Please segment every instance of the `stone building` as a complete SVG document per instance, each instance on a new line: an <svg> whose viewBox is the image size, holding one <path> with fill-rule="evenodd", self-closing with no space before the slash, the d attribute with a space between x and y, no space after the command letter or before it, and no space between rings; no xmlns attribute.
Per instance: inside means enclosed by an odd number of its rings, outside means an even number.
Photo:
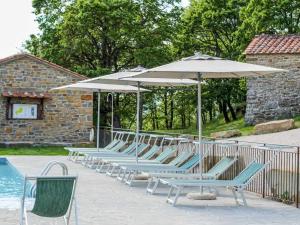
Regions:
<svg viewBox="0 0 300 225"><path fill-rule="evenodd" d="M92 119L93 107L93 98L92 93L75 91L48 91L52 88L76 82L87 78L86 77L49 62L28 54L18 54L0 60L0 144L14 144L18 143L37 144L70 144L85 143L89 141L89 132L93 125Z"/></svg>
<svg viewBox="0 0 300 225"><path fill-rule="evenodd" d="M247 103L245 119L246 123L251 124L255 124L266 121L293 117L300 114L300 35L287 35L283 36L277 35L259 35L254 38L245 50L246 62L256 64L270 66L289 70L289 72L276 74L264 78L262 77L251 78L247 80Z"/></svg>

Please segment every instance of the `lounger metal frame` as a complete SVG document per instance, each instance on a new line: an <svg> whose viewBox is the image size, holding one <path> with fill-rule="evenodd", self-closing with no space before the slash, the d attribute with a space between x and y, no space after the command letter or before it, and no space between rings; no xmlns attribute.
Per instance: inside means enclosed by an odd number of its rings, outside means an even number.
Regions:
<svg viewBox="0 0 300 225"><path fill-rule="evenodd" d="M134 154L135 154L136 146L136 140L135 142L136 137L135 137L132 143L126 148L124 150L120 152L116 151L117 152L111 152L105 153L107 152L93 153L87 154L87 159L85 163L85 166L93 169L96 168L99 163L99 160L101 163L101 159L106 157L111 158L115 157L118 158L124 158L129 157ZM138 141L138 150L139 154L145 151L149 146L148 144L144 144L144 141L146 137L145 134L140 134L140 137Z"/></svg>
<svg viewBox="0 0 300 225"><path fill-rule="evenodd" d="M128 163L130 162L135 163L135 157L125 158L120 158L120 159L112 157L107 159L104 158L100 160L96 168L96 172L102 173L104 172L108 175L112 176L118 168L118 163ZM146 153L141 156L140 157L139 162L145 163L146 162L155 162L152 160L150 161L154 154L158 152L162 148L164 141L165 136L151 135L150 136L147 144L150 146L152 139L154 139L154 142L152 146ZM162 138L160 146L155 145L158 141L160 136ZM153 147L157 147L154 150Z"/></svg>
<svg viewBox="0 0 300 225"><path fill-rule="evenodd" d="M193 178L199 178L201 174L186 173L182 174L174 173L153 173L149 174L150 178L149 177L148 184L146 190L146 192L150 194L154 194L156 192L157 188L160 183L167 185L168 183L163 178L181 179L188 178L192 179ZM238 159L239 152L240 148L237 148L231 161L226 166L223 170L218 173L211 174L211 172L210 172L212 169L217 167L224 159L224 157L228 158L227 153L229 150L230 145L227 144L224 156L206 173L202 174L201 173L202 179L216 179L219 177L231 167ZM201 159L201 163L203 163L203 161L209 154L209 150L204 152L203 158Z"/></svg>
<svg viewBox="0 0 300 225"><path fill-rule="evenodd" d="M210 180L206 181L202 180L192 180L180 182L170 182L170 189L167 197L167 201L165 201L173 206L177 204L178 199L184 188L185 187L209 187L207 188L215 187L213 188L221 187L225 187L231 190L233 194L233 196L237 205L242 205L247 206L247 202L243 191L255 177L267 167L278 154L278 152L273 152L273 156L271 157L269 161L264 164L261 163L257 163L257 162L262 154L262 153L257 156L250 164L236 176L236 178L240 175L244 173L254 163L263 165L262 166L262 167L249 177L246 182L242 183L236 182L235 183L233 178L233 180L220 180L222 181L216 180ZM240 195L240 199L239 199L238 195Z"/></svg>
<svg viewBox="0 0 300 225"><path fill-rule="evenodd" d="M69 225L70 223L71 214L73 206L74 206L74 211L75 225L79 225L78 218L78 209L75 194L77 185L78 177L76 176L25 176L24 186L23 195L21 199L20 216L20 225L28 225L28 220L27 213L31 211L31 210L26 209L25 205L27 185L29 181L33 181L39 178L49 178L53 179L58 178L56 179L74 178L74 183L72 193L70 200L70 204L67 212L65 216L64 217L63 216L65 225Z"/></svg>
<svg viewBox="0 0 300 225"><path fill-rule="evenodd" d="M176 159L175 164L174 163L170 164L165 164L149 166L150 165L134 165L136 164L128 165L120 165L120 167L119 172L117 178L122 181L123 181L130 186L133 184L134 178L135 176L141 172L147 172L151 171L152 172L159 171L167 173L169 172L179 173L183 173L187 170L183 168L177 167L182 164L182 167L189 166L188 163L191 163L192 158L185 163L184 162L189 158L184 158L184 155L181 161L181 158ZM187 139L181 139L176 147L178 152L178 148L180 148L183 143L187 143ZM191 169L197 164L195 162L188 170L190 170ZM190 155L191 157L192 152L193 151L186 151L190 153L189 157Z"/></svg>
<svg viewBox="0 0 300 225"><path fill-rule="evenodd" d="M127 142L130 136L130 134L125 132L116 132L115 136L113 141L103 148L98 149L94 148L64 148L67 149L69 152L69 160L73 161L74 162L80 162L85 160L85 154L87 153L91 153L107 151L114 151L114 150L121 140L122 142L123 140L125 135L127 134L127 137L125 142ZM79 158L82 154L84 156L83 160L79 160Z"/></svg>

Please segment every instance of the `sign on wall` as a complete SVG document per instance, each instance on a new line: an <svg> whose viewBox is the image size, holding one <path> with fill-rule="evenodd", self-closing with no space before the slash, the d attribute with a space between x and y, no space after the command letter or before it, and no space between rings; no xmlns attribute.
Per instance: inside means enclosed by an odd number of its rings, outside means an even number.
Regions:
<svg viewBox="0 0 300 225"><path fill-rule="evenodd" d="M12 117L14 119L37 119L37 104L13 104Z"/></svg>

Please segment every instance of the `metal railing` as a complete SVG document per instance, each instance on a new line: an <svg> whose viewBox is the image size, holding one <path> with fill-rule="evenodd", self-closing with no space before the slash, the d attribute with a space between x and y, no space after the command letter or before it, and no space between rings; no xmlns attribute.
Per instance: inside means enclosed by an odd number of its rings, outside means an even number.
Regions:
<svg viewBox="0 0 300 225"><path fill-rule="evenodd" d="M67 166L63 163L58 161L51 161L47 163L47 164L43 169L40 174L40 176L44 176L48 175L48 174L52 168L56 166L61 168L63 177L68 175L68 170ZM35 195L36 187L36 183L32 184L29 192L29 196L32 197Z"/></svg>
<svg viewBox="0 0 300 225"><path fill-rule="evenodd" d="M253 160L257 159L262 163L269 161L276 151L277 155L276 158L272 160L272 163L250 183L246 189L251 192L257 193L262 197L285 203L286 204L293 205L298 208L300 207L300 146L277 145L264 143L251 142L232 140L224 140L222 141L204 142L203 147L209 152L203 163L204 171L208 170L220 160L224 155L232 156L238 152L238 161L219 178L222 179L232 179L240 172ZM100 133L103 146L109 143L111 139L111 130L109 129L103 128ZM164 134L177 137L183 134L165 133ZM188 137L192 140L196 140L196 136L192 135L183 135ZM157 134L163 134L156 132L148 132L146 133ZM195 168L192 172L196 172L200 168Z"/></svg>
<svg viewBox="0 0 300 225"><path fill-rule="evenodd" d="M276 147L272 144L272 148L264 147L254 147L251 145L244 145L245 143L236 141L236 144L228 147L216 143L208 147L212 148L211 152L204 162L205 171L209 170L226 152L226 155L233 155L239 147L238 156L238 161L227 171L219 179L232 179L247 165L254 159L258 158L261 163L264 163L270 160L274 153L277 153L277 157L273 159L270 165L251 182L247 188L247 190L261 195L263 198L267 198L288 204L295 205L298 209L300 200L299 197L300 188L299 190L299 176L300 172L299 167L299 156L300 152L299 147L282 148L281 146ZM256 144L255 142L250 144Z"/></svg>

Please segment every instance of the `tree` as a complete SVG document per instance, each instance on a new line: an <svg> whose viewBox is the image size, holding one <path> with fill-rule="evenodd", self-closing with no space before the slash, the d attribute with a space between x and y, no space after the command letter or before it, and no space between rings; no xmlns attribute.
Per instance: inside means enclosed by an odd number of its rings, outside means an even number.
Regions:
<svg viewBox="0 0 300 225"><path fill-rule="evenodd" d="M80 0L76 1L42 0L33 0L34 11L37 16L39 27L42 32L39 36L33 36L26 42L26 48L33 53L59 64L75 70L87 70L100 71L104 69L107 71L116 71L141 64L145 66L155 66L166 62L171 59L168 53L168 45L176 28L176 22L180 15L181 9L178 4L179 0L159 1L141 0L137 1L125 0Z"/></svg>
<svg viewBox="0 0 300 225"><path fill-rule="evenodd" d="M151 67L165 63L173 59L170 53L170 43L175 33L181 10L178 0L139 0L135 1L129 0L79 0L75 1L71 0L33 0L33 6L41 32L38 36L33 36L26 42L25 46L31 53L73 70L92 77L101 75L127 68L134 67L140 64L147 67ZM105 107L102 107L102 113L107 114ZM119 101L116 101L116 107L120 109Z"/></svg>
<svg viewBox="0 0 300 225"><path fill-rule="evenodd" d="M180 6L180 0L42 0L33 0L33 6L41 32L39 35L32 35L25 45L30 52L36 55L88 76L93 77L140 65L151 68L192 54L196 51L206 54L236 60L243 60L243 51L255 34L264 33L300 33L300 2L292 0L191 0L191 4L183 11ZM188 87L178 90L167 88L155 88L153 93L142 93L141 109L143 107L143 115L140 122L144 129L171 129L192 127L195 123L197 111L196 90L192 87ZM204 81L202 88L203 123L212 120L221 114L226 122L237 119L240 114L244 113L246 94L245 79L212 79ZM129 128L133 128L136 116L136 94L125 95L117 94L115 98L115 124ZM108 118L109 108L102 105L102 118ZM101 124L105 125L108 121L104 120Z"/></svg>
<svg viewBox="0 0 300 225"><path fill-rule="evenodd" d="M60 43L61 38L58 27L63 19L63 15L68 5L69 5L74 1L70 0L33 0L32 4L34 11L33 11L36 16L36 20L38 23L41 34L39 35L31 35L29 40L25 41L25 48L35 55L43 58L55 63L59 64L68 68L71 66L68 61Z"/></svg>
<svg viewBox="0 0 300 225"><path fill-rule="evenodd" d="M246 5L246 1L242 0L229 0L225 1L215 0L192 0L190 6L185 11L182 17L181 31L177 42L178 50L177 48L178 54L189 55L195 51L203 52L208 54L233 59L237 59L241 53L239 38L238 40L239 35L238 31L242 23L240 16L240 9Z"/></svg>
<svg viewBox="0 0 300 225"><path fill-rule="evenodd" d="M263 33L280 34L285 33L292 34L300 32L300 2L297 0L250 0L246 7L242 7L240 14L243 21L241 28L241 32L246 39L245 42L249 42L253 37L255 35Z"/></svg>
<svg viewBox="0 0 300 225"><path fill-rule="evenodd" d="M189 55L196 51L199 51L211 55L233 59L238 59L242 52L240 40L240 27L242 24L242 20L240 16L240 9L246 6L246 1L242 0L230 0L226 1L214 0L192 0L190 6L185 11L182 18L181 29L178 36L176 50L178 55ZM233 104L238 99L244 99L244 97L236 97L237 94L245 96L245 92L240 91L239 80L231 79L216 79L212 80L208 80L206 89L203 102L206 104L204 108L204 123L206 120L206 112L212 120L214 107L214 102L219 106L219 110L223 115L226 122L230 122L230 118L228 114L228 108L233 120L237 119L237 117ZM208 102L205 98L209 100Z"/></svg>
<svg viewBox="0 0 300 225"><path fill-rule="evenodd" d="M238 37L241 42L240 49L244 50L255 35L264 34L294 34L300 32L300 2L297 0L250 0L248 4L240 10L240 16L243 21L239 29L239 33Z"/></svg>

